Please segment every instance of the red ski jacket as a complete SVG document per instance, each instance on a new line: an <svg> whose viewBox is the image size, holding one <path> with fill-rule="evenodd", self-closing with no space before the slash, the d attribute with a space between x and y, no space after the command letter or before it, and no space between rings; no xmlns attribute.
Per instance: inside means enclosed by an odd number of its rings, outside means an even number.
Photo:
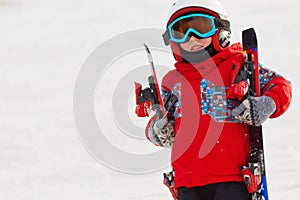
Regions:
<svg viewBox="0 0 300 200"><path fill-rule="evenodd" d="M175 187L185 186L186 187L201 186L213 183L233 181L243 181L240 171L240 167L246 165L249 150L248 133L247 125L239 123L229 115L230 110L237 106L240 102L227 98L226 93L237 75L236 67L239 68L244 61L241 44L237 43L230 46L217 54L210 59L193 65L189 63L179 62L175 64L175 69L168 72L164 77L162 83L162 95L164 99L170 94L175 95L178 99L171 117L175 121L174 125L175 133L175 140L172 152L172 166L175 172ZM288 108L291 100L291 87L288 81L278 74L261 66L260 67L260 76L261 94L271 97L275 101L276 107L276 111L272 114L271 118L277 117L284 113Z"/></svg>

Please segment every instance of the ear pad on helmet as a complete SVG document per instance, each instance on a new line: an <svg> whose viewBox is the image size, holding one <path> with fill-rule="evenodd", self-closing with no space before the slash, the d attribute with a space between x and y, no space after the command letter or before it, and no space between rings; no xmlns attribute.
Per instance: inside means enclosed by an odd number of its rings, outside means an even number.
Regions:
<svg viewBox="0 0 300 200"><path fill-rule="evenodd" d="M222 51L225 47L229 46L230 42L231 35L229 34L232 34L228 31L224 30L218 30L217 33L214 34L212 38L212 42L214 47L216 50L217 51Z"/></svg>
<svg viewBox="0 0 300 200"><path fill-rule="evenodd" d="M221 30L218 35L218 40L221 47L224 48L228 46L229 46L231 37L231 33L229 31L225 30Z"/></svg>

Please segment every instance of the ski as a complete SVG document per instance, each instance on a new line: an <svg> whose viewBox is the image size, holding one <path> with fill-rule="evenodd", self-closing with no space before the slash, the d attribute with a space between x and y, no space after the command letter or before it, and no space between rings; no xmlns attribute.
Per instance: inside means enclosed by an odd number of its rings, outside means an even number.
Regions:
<svg viewBox="0 0 300 200"><path fill-rule="evenodd" d="M136 101L136 114L140 117L150 116L149 115L149 110L154 110L158 119L159 119L165 116L165 112L159 87L154 64L152 56L150 51L147 45L145 43L144 45L148 59L151 70L151 74L148 78L149 87L142 89L142 85L140 83L136 82L135 81Z"/></svg>
<svg viewBox="0 0 300 200"><path fill-rule="evenodd" d="M152 74L148 79L150 88L152 88L154 97L153 111L154 109L156 113L158 118L162 118L165 114L164 108L160 91L157 78L154 64L152 56L150 51L147 45L145 43L144 45L148 58L148 59Z"/></svg>
<svg viewBox="0 0 300 200"><path fill-rule="evenodd" d="M265 160L263 144L262 126L257 127L253 126L248 126L249 134L249 138L250 152L248 158L247 166L242 166L241 169L242 174L248 190L252 195L252 200L268 200L268 195L266 173ZM251 96L260 96L259 66L258 61L258 50L257 39L256 34L253 28L248 29L243 31L242 36L243 52L245 57L245 63L243 64L244 70L248 71L249 93L247 93Z"/></svg>

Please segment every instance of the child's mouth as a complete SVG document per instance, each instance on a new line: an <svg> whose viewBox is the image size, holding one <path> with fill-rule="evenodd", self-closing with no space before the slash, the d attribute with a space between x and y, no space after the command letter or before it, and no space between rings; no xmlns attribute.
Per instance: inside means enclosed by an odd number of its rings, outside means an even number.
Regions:
<svg viewBox="0 0 300 200"><path fill-rule="evenodd" d="M205 48L201 45L196 44L198 45L193 45L190 49L191 52L196 52L201 50Z"/></svg>

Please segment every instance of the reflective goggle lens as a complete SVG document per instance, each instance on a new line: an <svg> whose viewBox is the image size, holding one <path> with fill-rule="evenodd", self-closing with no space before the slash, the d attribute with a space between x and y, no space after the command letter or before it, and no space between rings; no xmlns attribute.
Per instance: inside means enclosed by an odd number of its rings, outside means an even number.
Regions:
<svg viewBox="0 0 300 200"><path fill-rule="evenodd" d="M182 43L186 41L190 33L195 33L198 37L203 38L212 37L210 36L214 35L217 29L215 25L214 18L214 17L208 15L202 14L189 14L191 15L182 16L171 23L168 27L170 35L170 40L178 43Z"/></svg>

